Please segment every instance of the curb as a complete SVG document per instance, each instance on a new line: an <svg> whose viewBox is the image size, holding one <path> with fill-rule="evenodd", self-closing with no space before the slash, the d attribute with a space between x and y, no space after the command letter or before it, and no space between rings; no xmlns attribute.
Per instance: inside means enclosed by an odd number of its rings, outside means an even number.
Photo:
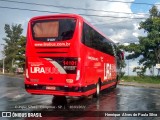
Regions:
<svg viewBox="0 0 160 120"><path fill-rule="evenodd" d="M19 75L7 74L0 74L0 76L4 76L12 78L18 78L23 79L24 77L24 75Z"/></svg>
<svg viewBox="0 0 160 120"><path fill-rule="evenodd" d="M119 85L128 86L133 86L140 87L151 88L155 88L160 89L160 84L153 84L145 83L141 83L127 82L120 82Z"/></svg>

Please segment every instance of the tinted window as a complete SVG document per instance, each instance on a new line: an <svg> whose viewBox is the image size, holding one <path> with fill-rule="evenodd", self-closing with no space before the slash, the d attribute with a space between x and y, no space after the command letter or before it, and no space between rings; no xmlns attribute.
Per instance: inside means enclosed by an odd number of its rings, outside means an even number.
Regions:
<svg viewBox="0 0 160 120"><path fill-rule="evenodd" d="M89 32L91 32L89 26L85 24L83 26L83 32L82 39L82 43L89 47L93 46L92 45L91 37L91 33Z"/></svg>
<svg viewBox="0 0 160 120"><path fill-rule="evenodd" d="M72 39L75 29L76 24L76 20L74 19L59 19L57 20L44 20L34 21L32 24L32 32L33 38L34 40L43 41L52 41L67 40Z"/></svg>
<svg viewBox="0 0 160 120"><path fill-rule="evenodd" d="M83 28L83 32L82 43L89 47L90 47L99 51L103 52L107 54L109 54L113 56L114 55L112 45L112 43L99 33L95 30L85 23L84 22Z"/></svg>

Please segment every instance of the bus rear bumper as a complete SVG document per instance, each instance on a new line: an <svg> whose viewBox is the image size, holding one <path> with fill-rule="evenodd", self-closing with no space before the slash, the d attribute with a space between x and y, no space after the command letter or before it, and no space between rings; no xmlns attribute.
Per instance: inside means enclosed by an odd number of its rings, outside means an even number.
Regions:
<svg viewBox="0 0 160 120"><path fill-rule="evenodd" d="M54 91L40 90L25 90L29 93L39 95L54 95L67 96L79 97L83 96L87 96L90 95L85 92L66 92Z"/></svg>
<svg viewBox="0 0 160 120"><path fill-rule="evenodd" d="M68 96L79 97L83 96L87 96L92 94L96 92L96 88L95 90L96 87L91 89L88 89L84 87L70 87L72 88L65 87L61 87L60 86L58 87L53 88L51 86L50 89L46 89L48 88L45 86L37 86L29 85L25 85L25 88L27 92L31 94L46 95L53 95Z"/></svg>
<svg viewBox="0 0 160 120"><path fill-rule="evenodd" d="M84 87L83 85L83 87L77 86L67 87L61 86L45 85L37 85L25 84L25 88L27 92L32 94L47 95L54 95L69 96L77 97L84 96L88 96L95 93L96 91L96 84L92 84ZM114 81L112 81L106 84L104 84L101 86L101 90L108 88L115 85L117 83Z"/></svg>

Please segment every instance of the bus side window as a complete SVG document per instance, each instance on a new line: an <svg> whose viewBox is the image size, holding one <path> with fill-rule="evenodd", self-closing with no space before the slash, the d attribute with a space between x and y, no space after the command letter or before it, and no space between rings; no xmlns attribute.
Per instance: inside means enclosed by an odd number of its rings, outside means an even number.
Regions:
<svg viewBox="0 0 160 120"><path fill-rule="evenodd" d="M91 41L90 36L91 38L90 34L89 25L88 27L86 23L83 23L83 28L82 35L83 33L82 38L82 43L87 46L90 47L91 47Z"/></svg>

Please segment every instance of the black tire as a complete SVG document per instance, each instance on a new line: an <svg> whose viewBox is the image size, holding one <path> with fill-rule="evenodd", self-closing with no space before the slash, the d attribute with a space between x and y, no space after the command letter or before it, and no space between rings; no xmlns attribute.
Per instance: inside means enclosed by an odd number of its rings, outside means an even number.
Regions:
<svg viewBox="0 0 160 120"><path fill-rule="evenodd" d="M100 83L99 81L96 85L96 93L92 96L95 98L99 98L100 94L100 90L101 86L100 87Z"/></svg>
<svg viewBox="0 0 160 120"><path fill-rule="evenodd" d="M118 81L116 81L116 84L112 87L114 88L118 87L117 86Z"/></svg>
<svg viewBox="0 0 160 120"><path fill-rule="evenodd" d="M57 95L53 97L52 101L52 105L59 106L57 105L66 106L67 104L67 100L65 96L57 96Z"/></svg>
<svg viewBox="0 0 160 120"><path fill-rule="evenodd" d="M116 84L112 87L115 88L116 88L118 83L118 76L116 79Z"/></svg>

